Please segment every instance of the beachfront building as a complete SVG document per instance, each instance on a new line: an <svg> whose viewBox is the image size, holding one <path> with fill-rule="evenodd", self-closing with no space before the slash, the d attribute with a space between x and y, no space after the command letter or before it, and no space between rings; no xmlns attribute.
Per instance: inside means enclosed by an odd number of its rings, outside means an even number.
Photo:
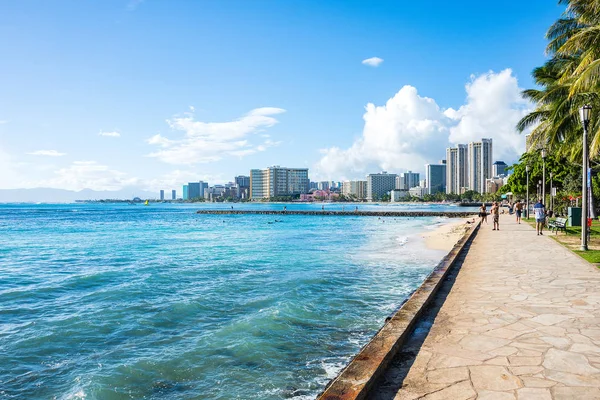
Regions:
<svg viewBox="0 0 600 400"><path fill-rule="evenodd" d="M236 176L234 179L234 183L236 192L236 196L237 198L246 199L249 197L250 181L250 176L246 176L240 175L241 176Z"/></svg>
<svg viewBox="0 0 600 400"><path fill-rule="evenodd" d="M176 200L176 190L172 190L172 194L171 198L172 200Z"/></svg>
<svg viewBox="0 0 600 400"><path fill-rule="evenodd" d="M188 186L188 196L190 200L196 199L201 197L201 191L200 189L201 187L199 182L189 182L187 186ZM202 196L203 198L203 194L202 192Z"/></svg>
<svg viewBox="0 0 600 400"><path fill-rule="evenodd" d="M250 171L250 193L251 199L262 199L281 196L291 196L308 193L310 182L308 176L308 168L289 168L277 166L273 166L265 169L254 169Z"/></svg>
<svg viewBox="0 0 600 400"><path fill-rule="evenodd" d="M189 200L188 187L188 185L183 185L182 192L183 193L182 198L184 200Z"/></svg>
<svg viewBox="0 0 600 400"><path fill-rule="evenodd" d="M390 192L390 202L397 202L406 199L410 197L410 194L408 190L400 189L395 189L391 191Z"/></svg>
<svg viewBox="0 0 600 400"><path fill-rule="evenodd" d="M426 164L426 175L427 193L431 195L441 192L446 192L446 173L447 165L443 163L441 164Z"/></svg>
<svg viewBox="0 0 600 400"><path fill-rule="evenodd" d="M459 144L454 148L447 148L446 153L447 168L446 169L446 193L451 194L461 194L468 185L469 170L468 167L468 146L464 144Z"/></svg>
<svg viewBox="0 0 600 400"><path fill-rule="evenodd" d="M400 174L396 180L395 189L400 189L409 190L410 188L419 186L420 174L409 171L408 172Z"/></svg>
<svg viewBox="0 0 600 400"><path fill-rule="evenodd" d="M479 193L485 193L487 189L486 186L486 180L492 178L492 139L481 139L481 141L469 143L468 151L469 163L468 161L469 175L469 189Z"/></svg>
<svg viewBox="0 0 600 400"><path fill-rule="evenodd" d="M346 181L342 183L342 194L348 197L354 197L359 200L363 200L367 198L367 180L355 180L353 181Z"/></svg>
<svg viewBox="0 0 600 400"><path fill-rule="evenodd" d="M160 190L160 194L159 196L161 201L165 200L164 199L164 190Z"/></svg>
<svg viewBox="0 0 600 400"><path fill-rule="evenodd" d="M388 193L396 188L396 174L389 174L385 171L375 174L369 174L367 177L367 194L366 198L370 201L375 201L379 200L382 196Z"/></svg>
<svg viewBox="0 0 600 400"><path fill-rule="evenodd" d="M492 176L494 177L498 177L506 175L506 168L508 167L506 163L502 161L497 161L493 163L493 172Z"/></svg>
<svg viewBox="0 0 600 400"><path fill-rule="evenodd" d="M486 180L486 192L489 193L496 193L504 184L505 183L503 178L495 177Z"/></svg>
<svg viewBox="0 0 600 400"><path fill-rule="evenodd" d="M426 194L428 189L425 187L416 187L409 189L409 192L410 196L421 198Z"/></svg>

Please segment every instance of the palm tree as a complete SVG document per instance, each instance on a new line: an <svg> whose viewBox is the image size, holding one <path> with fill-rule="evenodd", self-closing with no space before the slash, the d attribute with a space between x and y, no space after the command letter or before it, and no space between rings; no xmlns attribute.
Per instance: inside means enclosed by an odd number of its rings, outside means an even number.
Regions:
<svg viewBox="0 0 600 400"><path fill-rule="evenodd" d="M594 109L600 109L600 100L598 93L600 86L600 0L561 0L560 3L568 5L563 17L555 22L549 29L546 35L549 41L547 52L551 57L544 65L535 69L532 73L536 83L542 89L530 89L523 92L523 96L536 104L535 110L524 117L517 125L517 129L521 131L532 128L531 139L534 148L544 147L573 161L581 159L581 127L578 118L578 108L585 104L591 104ZM591 148L589 157L596 158L600 152L600 118L595 118L590 125Z"/></svg>

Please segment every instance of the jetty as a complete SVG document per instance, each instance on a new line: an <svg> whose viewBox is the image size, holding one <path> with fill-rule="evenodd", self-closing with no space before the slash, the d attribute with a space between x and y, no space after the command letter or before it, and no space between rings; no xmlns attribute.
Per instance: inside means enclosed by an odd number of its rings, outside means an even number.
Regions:
<svg viewBox="0 0 600 400"><path fill-rule="evenodd" d="M424 283L336 378L331 381L319 398L324 400L375 399L454 399L600 399L600 270L547 236L537 236L533 228L526 223L516 224L514 216L500 215L500 231L492 231L492 225L472 228Z"/></svg>
<svg viewBox="0 0 600 400"><path fill-rule="evenodd" d="M264 215L296 215L319 216L360 216L383 217L439 217L462 218L474 216L477 213L473 211L385 211L348 211L292 210L246 210L224 209L217 209L213 210L200 210L196 211L197 214L220 215L243 215L247 214Z"/></svg>

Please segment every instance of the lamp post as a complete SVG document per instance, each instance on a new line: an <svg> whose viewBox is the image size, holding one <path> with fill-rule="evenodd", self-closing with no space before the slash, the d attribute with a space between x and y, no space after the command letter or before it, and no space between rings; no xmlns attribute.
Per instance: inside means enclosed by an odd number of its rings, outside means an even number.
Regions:
<svg viewBox="0 0 600 400"><path fill-rule="evenodd" d="M538 193L537 191L538 201L541 196L542 192L542 182L540 179L538 182ZM542 201L543 203L543 198Z"/></svg>
<svg viewBox="0 0 600 400"><path fill-rule="evenodd" d="M554 173L550 172L550 179L551 183L550 188L550 210L553 210L553 174Z"/></svg>
<svg viewBox="0 0 600 400"><path fill-rule="evenodd" d="M526 199L526 218L529 218L529 165L526 165L526 192L527 190Z"/></svg>
<svg viewBox="0 0 600 400"><path fill-rule="evenodd" d="M585 105L579 109L580 119L583 126L583 141L582 180L582 220L581 224L582 226L581 245L580 250L584 251L588 250L587 234L588 200L588 186L587 182L588 174L588 149L587 136L590 117L592 107L589 105Z"/></svg>
<svg viewBox="0 0 600 400"><path fill-rule="evenodd" d="M546 153L545 149L542 149L541 151L541 155L543 162L543 167L542 186L542 202L546 207L545 188L546 183L545 174L545 163Z"/></svg>

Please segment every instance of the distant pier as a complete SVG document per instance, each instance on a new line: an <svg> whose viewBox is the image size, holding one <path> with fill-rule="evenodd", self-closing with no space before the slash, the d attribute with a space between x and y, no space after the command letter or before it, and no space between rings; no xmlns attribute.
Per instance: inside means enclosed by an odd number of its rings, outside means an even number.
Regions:
<svg viewBox="0 0 600 400"><path fill-rule="evenodd" d="M312 211L306 210L244 210L225 209L221 210L198 210L196 214L219 215L300 215L323 216L364 216L387 217L440 217L461 218L473 216L477 212L469 211L322 211L316 210Z"/></svg>

